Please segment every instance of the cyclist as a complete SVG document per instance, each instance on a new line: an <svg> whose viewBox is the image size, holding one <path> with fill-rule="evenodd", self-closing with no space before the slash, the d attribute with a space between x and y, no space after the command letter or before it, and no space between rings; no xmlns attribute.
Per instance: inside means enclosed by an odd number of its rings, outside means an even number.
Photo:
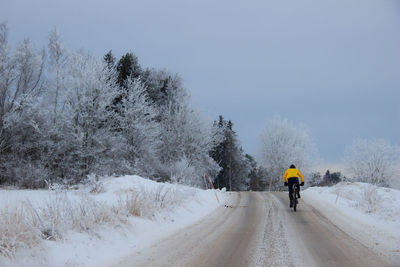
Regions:
<svg viewBox="0 0 400 267"><path fill-rule="evenodd" d="M288 186L289 192L290 203L290 207L294 206L291 198L292 191L293 189L293 185L296 184L298 189L298 198L300 198L300 189L298 185L299 185L299 177L301 178L301 182L300 186L303 186L304 184L304 178L300 171L292 164L285 172L283 178L285 187L286 186Z"/></svg>

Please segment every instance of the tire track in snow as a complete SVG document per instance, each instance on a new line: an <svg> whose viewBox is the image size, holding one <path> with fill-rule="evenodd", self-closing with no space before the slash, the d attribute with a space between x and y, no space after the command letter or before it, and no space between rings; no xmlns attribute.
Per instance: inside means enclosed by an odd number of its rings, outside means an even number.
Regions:
<svg viewBox="0 0 400 267"><path fill-rule="evenodd" d="M263 235L258 258L257 262L257 266L295 266L293 262L293 257L290 252L288 244L288 234L284 225L284 221L281 214L278 209L278 204L270 193L262 193L265 201L265 207L267 210L267 215L265 218Z"/></svg>

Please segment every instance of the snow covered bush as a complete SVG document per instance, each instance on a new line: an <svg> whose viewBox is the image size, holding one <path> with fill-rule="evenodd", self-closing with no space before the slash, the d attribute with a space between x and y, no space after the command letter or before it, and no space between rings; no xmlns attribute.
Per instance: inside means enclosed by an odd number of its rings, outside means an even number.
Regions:
<svg viewBox="0 0 400 267"><path fill-rule="evenodd" d="M380 198L378 194L377 187L373 185L368 185L363 189L363 193L364 201L362 202L365 206L365 209L367 213L371 213L375 212L378 206L379 206Z"/></svg>
<svg viewBox="0 0 400 267"><path fill-rule="evenodd" d="M388 142L384 140L378 140L356 139L351 146L346 149L344 160L348 169L354 176L355 181L365 182L380 186L390 186L393 182L394 179L400 179L397 169L396 169L400 161L400 151L398 147L393 146Z"/></svg>
<svg viewBox="0 0 400 267"><path fill-rule="evenodd" d="M92 194L97 194L104 193L105 191L104 185L102 180L99 179L96 175L92 174L89 174L87 178L87 183L90 187L90 191L88 191Z"/></svg>
<svg viewBox="0 0 400 267"><path fill-rule="evenodd" d="M192 166L190 166L189 162L186 158L182 158L182 159L174 163L172 167L171 168L171 178L172 182L190 185L193 181L193 177L197 176L195 168Z"/></svg>

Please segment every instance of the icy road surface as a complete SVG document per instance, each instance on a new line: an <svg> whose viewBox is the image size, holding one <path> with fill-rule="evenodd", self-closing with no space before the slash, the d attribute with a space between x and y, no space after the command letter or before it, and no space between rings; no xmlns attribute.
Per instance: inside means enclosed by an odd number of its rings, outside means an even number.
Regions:
<svg viewBox="0 0 400 267"><path fill-rule="evenodd" d="M229 204L220 208L204 219L172 235L141 251L134 253L113 266L353 266L396 266L396 263L390 262L370 250L338 228L312 207L300 200L297 213L288 207L288 197L286 192L278 193L254 192L236 193Z"/></svg>

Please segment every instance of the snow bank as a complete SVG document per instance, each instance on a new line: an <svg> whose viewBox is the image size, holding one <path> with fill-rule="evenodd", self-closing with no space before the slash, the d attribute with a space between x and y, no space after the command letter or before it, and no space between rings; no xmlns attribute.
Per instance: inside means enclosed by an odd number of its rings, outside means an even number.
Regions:
<svg viewBox="0 0 400 267"><path fill-rule="evenodd" d="M118 259L139 250L176 231L201 219L224 203L225 193L219 190L203 190L180 185L159 183L136 176L126 176L117 178L105 178L80 187L74 190L0 190L0 266L94 266L107 265L113 263Z"/></svg>
<svg viewBox="0 0 400 267"><path fill-rule="evenodd" d="M348 234L376 252L390 258L394 263L398 264L400 260L400 191L394 189L379 187L364 183L353 183L343 182L331 187L312 187L305 190L302 194L302 198L317 209L340 228Z"/></svg>

